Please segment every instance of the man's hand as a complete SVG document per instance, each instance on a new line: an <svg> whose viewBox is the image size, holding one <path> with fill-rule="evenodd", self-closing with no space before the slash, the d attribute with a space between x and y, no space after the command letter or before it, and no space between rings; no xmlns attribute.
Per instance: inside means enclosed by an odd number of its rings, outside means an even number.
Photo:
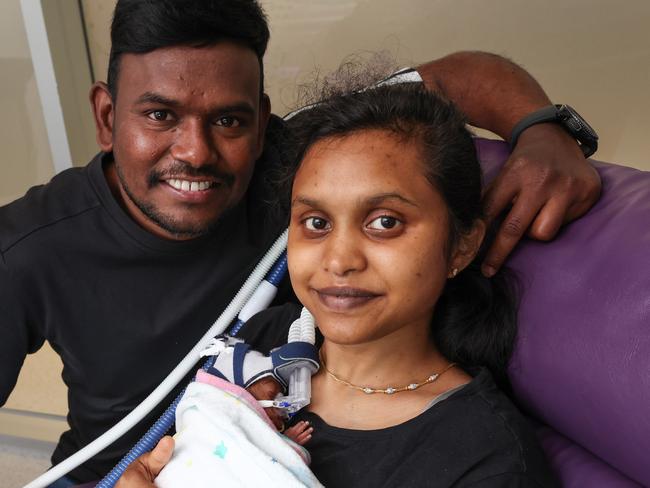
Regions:
<svg viewBox="0 0 650 488"><path fill-rule="evenodd" d="M169 461L172 455L174 444L173 438L165 435L151 452L144 454L138 458L129 466L116 484L116 488L155 488L154 481L162 469Z"/></svg>
<svg viewBox="0 0 650 488"><path fill-rule="evenodd" d="M554 237L561 225L583 215L598 200L601 185L599 176L585 159L576 142L561 127L551 124L539 124L528 128L521 135L511 156L485 194L488 222L492 220L504 210L512 205L482 266L483 273L489 277L500 267L521 237L526 233L534 239L548 240ZM416 67L429 90L440 92L455 103L466 115L471 125L492 131L508 141L515 124L528 114L552 104L542 88L525 70L508 60L494 54L478 52L458 52Z"/></svg>
<svg viewBox="0 0 650 488"><path fill-rule="evenodd" d="M527 129L523 132L514 150L497 177L486 190L484 199L488 223L492 222L500 213L511 206L482 265L482 271L487 276L493 275L500 267L518 242L525 233L535 239L545 241L552 239L563 224L575 219L587 212L599 198L601 186L600 176L584 157L575 140L556 124L538 124Z"/></svg>

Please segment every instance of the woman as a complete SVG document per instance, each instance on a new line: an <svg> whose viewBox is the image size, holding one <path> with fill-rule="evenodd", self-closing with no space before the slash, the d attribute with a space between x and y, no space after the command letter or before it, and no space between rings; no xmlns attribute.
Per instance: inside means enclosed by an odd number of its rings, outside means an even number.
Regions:
<svg viewBox="0 0 650 488"><path fill-rule="evenodd" d="M298 300L313 314L323 339L320 345L321 368L312 378L312 403L294 417L291 422L309 421L313 428L312 438L305 445L312 455L312 471L325 486L557 486L530 426L495 384L493 375L502 382L515 335L515 310L510 287L502 275L487 279L482 275L476 258L485 234L481 205L481 175L473 144L462 117L451 104L415 85L386 87L334 96L290 120L294 164L286 181L292 184L288 250L290 279ZM254 346L267 342L289 324L300 308L289 305L260 313L248 326L247 341ZM164 461L168 440L149 457Z"/></svg>

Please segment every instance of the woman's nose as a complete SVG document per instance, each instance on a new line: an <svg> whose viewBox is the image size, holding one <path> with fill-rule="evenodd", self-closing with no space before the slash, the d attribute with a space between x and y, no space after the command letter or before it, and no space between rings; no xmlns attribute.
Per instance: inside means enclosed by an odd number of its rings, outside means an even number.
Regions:
<svg viewBox="0 0 650 488"><path fill-rule="evenodd" d="M349 230L335 230L327 238L324 243L326 247L323 259L323 266L325 270L338 276L344 276L353 272L362 271L368 265L361 241L362 237Z"/></svg>

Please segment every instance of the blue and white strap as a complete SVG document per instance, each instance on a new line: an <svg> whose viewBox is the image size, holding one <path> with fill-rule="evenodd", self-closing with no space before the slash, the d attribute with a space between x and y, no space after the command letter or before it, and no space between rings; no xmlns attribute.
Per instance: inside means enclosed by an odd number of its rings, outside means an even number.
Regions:
<svg viewBox="0 0 650 488"><path fill-rule="evenodd" d="M263 354L250 348L250 346L241 340L227 336L222 336L214 339L206 349L202 352L200 356L216 356L214 362L207 372L244 388L265 377L272 376L279 382L286 391L291 373L297 368L306 367L313 373L319 369L318 354L316 347L312 343L299 341L291 342L273 350L269 356Z"/></svg>
<svg viewBox="0 0 650 488"><path fill-rule="evenodd" d="M273 367L273 375L281 384L286 391L289 384L289 380L292 372L298 368L307 367L310 371L312 375L319 370L319 363L318 352L314 344L307 342L295 341L297 342L290 342L272 351L271 356Z"/></svg>
<svg viewBox="0 0 650 488"><path fill-rule="evenodd" d="M201 352L201 356L215 356L215 361L207 370L207 372L239 386L246 388L255 382L267 376L273 376L273 367L271 359L260 352L250 349L249 345L239 339L227 336L222 336L214 339L206 349Z"/></svg>

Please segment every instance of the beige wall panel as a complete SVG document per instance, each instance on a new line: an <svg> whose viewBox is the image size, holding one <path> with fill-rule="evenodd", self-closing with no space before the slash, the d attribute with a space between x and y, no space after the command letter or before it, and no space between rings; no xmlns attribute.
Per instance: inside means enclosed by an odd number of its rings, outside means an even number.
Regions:
<svg viewBox="0 0 650 488"><path fill-rule="evenodd" d="M107 67L110 50L110 25L116 0L81 0L82 9L85 21L86 31L88 42L88 48L93 66L92 67L96 80L106 80Z"/></svg>
<svg viewBox="0 0 650 488"><path fill-rule="evenodd" d="M59 357L47 343L36 354L28 355L20 374L18 383L4 407L29 412L37 412L65 416L68 410L66 390L61 378L62 364Z"/></svg>
<svg viewBox="0 0 650 488"><path fill-rule="evenodd" d="M279 113L291 99L296 80L318 65L325 71L333 69L347 53L357 51L387 49L403 64L418 63L458 50L486 50L509 57L521 64L539 80L554 101L572 104L592 123L601 135L602 143L598 158L650 169L646 138L650 125L645 115L650 105L650 29L650 2L638 0L621 3L607 0L571 1L502 0L494 2L463 0L414 0L398 2L392 0L317 2L270 1L264 2L271 20L272 40L267 62L270 91Z"/></svg>
<svg viewBox="0 0 650 488"><path fill-rule="evenodd" d="M91 108L88 102L88 93L93 80L84 33L83 17L77 0L48 0L41 3L46 26L47 37L57 82L57 92L68 141L69 153L61 163L66 165L83 166L97 153L94 124Z"/></svg>
<svg viewBox="0 0 650 488"><path fill-rule="evenodd" d="M25 190L33 185L46 182L54 174L40 102L38 95L26 36L22 21L19 0L5 0L0 3L0 105L4 113L0 120L0 147L3 153L0 162L2 173L0 180L0 205L7 203L24 194Z"/></svg>
<svg viewBox="0 0 650 488"><path fill-rule="evenodd" d="M0 181L0 206L24 194L29 187L46 182L50 179L54 171L39 97L34 76L30 54L22 19L19 0L5 0L0 3L0 105L4 111L0 121L0 147L3 151L0 167L2 174ZM61 362L54 352L47 346L38 353L27 358L17 386L5 406L12 409L63 415L68 411L65 390L61 378ZM28 417L12 416L1 410L0 415L0 434L20 435L43 440L54 440L66 425L63 421L45 421L50 431L41 426L30 428L33 422L27 421Z"/></svg>

